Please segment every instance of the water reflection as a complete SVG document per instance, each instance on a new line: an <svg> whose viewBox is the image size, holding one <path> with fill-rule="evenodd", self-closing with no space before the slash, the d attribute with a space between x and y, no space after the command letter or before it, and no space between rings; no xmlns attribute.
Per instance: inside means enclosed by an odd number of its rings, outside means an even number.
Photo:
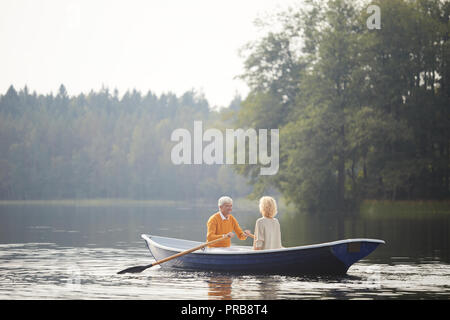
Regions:
<svg viewBox="0 0 450 320"><path fill-rule="evenodd" d="M291 277L275 275L237 275L166 270L157 266L140 274L116 275L118 271L130 266L146 264L154 261L139 234L146 233L203 241L206 230L205 222L214 208L138 207L0 206L0 299L209 299L372 299L421 298L450 299L449 230L450 220L448 216L418 220L410 219L347 219L343 224L345 238L362 237L384 239L387 243L364 260L352 266L345 277ZM307 244L337 240L339 231L336 221L319 217L291 216L281 213L279 218L281 223L284 246ZM239 222L243 227L251 229L257 216L254 212L239 211ZM241 245L246 243L235 239Z"/></svg>
<svg viewBox="0 0 450 320"><path fill-rule="evenodd" d="M208 297L210 298L224 300L232 300L232 287L233 279L230 277L232 276L220 275L217 276L213 275L207 280L208 286Z"/></svg>
<svg viewBox="0 0 450 320"><path fill-rule="evenodd" d="M279 298L280 288L280 284L282 281L282 277L276 276L267 276L259 279L258 290L259 288L259 299L275 300Z"/></svg>
<svg viewBox="0 0 450 320"><path fill-rule="evenodd" d="M248 275L225 274L221 273L215 274L214 273L205 279L208 284L208 298L213 299L227 300L236 299L247 299L250 295L255 299L268 300L274 300L279 298L280 286L280 281L283 281L281 276L263 275L256 275L258 276Z"/></svg>
<svg viewBox="0 0 450 320"><path fill-rule="evenodd" d="M134 264L144 264L152 261L145 248L74 248L58 246L54 244L22 244L0 245L0 299L228 299L364 299L418 298L445 299L450 298L450 265L438 262L417 264L403 259L393 264L375 264L363 261L352 266L346 276L336 277L315 276L305 277L294 277L275 275L244 275L182 271L157 266L138 274L116 275L117 271Z"/></svg>

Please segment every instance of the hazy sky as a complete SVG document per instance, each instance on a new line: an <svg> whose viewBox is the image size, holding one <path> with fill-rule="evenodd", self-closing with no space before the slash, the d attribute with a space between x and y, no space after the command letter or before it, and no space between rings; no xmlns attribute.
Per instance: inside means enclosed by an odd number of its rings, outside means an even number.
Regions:
<svg viewBox="0 0 450 320"><path fill-rule="evenodd" d="M243 61L238 54L238 49L248 41L256 39L258 32L253 23L254 19L285 7L296 1L278 0L172 0L123 1L101 0L80 1L70 0L0 0L0 93L4 94L12 83L18 90L27 85L30 91L41 93L56 93L62 82L70 95L97 90L103 85L112 91L117 88L121 96L128 89L136 88L145 94L149 89L158 95L170 91L180 94L193 88L204 93L211 105L227 106L237 91L244 96L248 93L248 87L241 80L232 79L243 71Z"/></svg>

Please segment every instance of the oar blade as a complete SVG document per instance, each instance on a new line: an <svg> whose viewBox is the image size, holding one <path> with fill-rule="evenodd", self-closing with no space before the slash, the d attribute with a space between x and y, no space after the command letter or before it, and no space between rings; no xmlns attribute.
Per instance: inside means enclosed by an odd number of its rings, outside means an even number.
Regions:
<svg viewBox="0 0 450 320"><path fill-rule="evenodd" d="M134 273L139 273L152 266L153 265L146 265L144 266L136 266L128 268L118 272L117 274Z"/></svg>
<svg viewBox="0 0 450 320"><path fill-rule="evenodd" d="M194 248L178 253L155 262L152 264L144 266L137 266L129 268L123 270L118 272L118 274L131 273L139 273L150 267L154 265L158 265L165 262L182 256L200 249L205 247L209 245L223 240L222 236L221 238L216 239L202 244Z"/></svg>

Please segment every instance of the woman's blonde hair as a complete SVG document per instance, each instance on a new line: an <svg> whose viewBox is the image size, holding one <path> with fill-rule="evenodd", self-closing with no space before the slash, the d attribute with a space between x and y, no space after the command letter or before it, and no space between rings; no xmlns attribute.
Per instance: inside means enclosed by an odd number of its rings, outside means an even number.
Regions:
<svg viewBox="0 0 450 320"><path fill-rule="evenodd" d="M273 218L277 213L277 207L276 202L274 198L267 196L263 196L265 197L260 198L259 204L259 208L261 213L264 217Z"/></svg>

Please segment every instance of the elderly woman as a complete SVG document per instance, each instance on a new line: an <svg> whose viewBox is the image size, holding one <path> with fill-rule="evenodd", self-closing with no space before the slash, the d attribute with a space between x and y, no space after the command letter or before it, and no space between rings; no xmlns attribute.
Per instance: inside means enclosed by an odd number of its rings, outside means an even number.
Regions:
<svg viewBox="0 0 450 320"><path fill-rule="evenodd" d="M263 216L256 221L255 230L255 238L253 246L254 250L277 249L282 248L281 240L281 236L280 225L277 219L273 217L277 214L277 207L275 199L271 197L265 196L260 199L259 204L260 212Z"/></svg>

